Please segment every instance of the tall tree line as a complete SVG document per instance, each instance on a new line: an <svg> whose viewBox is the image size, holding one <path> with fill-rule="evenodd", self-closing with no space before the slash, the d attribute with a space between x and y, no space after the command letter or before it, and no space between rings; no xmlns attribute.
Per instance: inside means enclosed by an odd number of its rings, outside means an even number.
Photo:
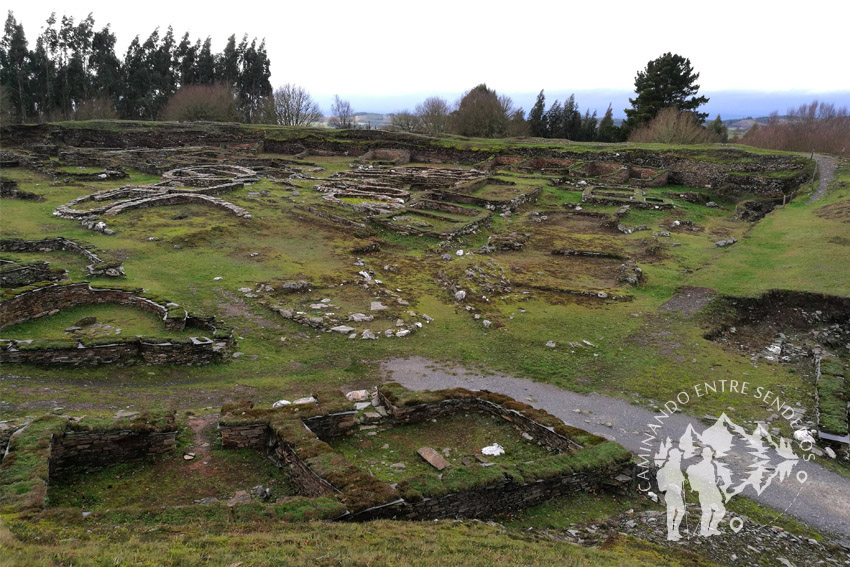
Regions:
<svg viewBox="0 0 850 567"><path fill-rule="evenodd" d="M82 118L158 119L168 100L184 85L224 85L232 91L241 120L249 122L259 121L266 99L271 96L270 65L264 40L250 39L245 35L238 43L235 35L231 35L222 53L213 53L210 38L192 40L187 33L178 40L170 26L163 34L157 27L146 39L134 38L122 59L115 54L116 37L108 25L98 30L91 14L79 22L68 16L58 19L52 14L31 49L23 27L9 10L0 44L0 87L3 91L4 113L19 122Z"/></svg>
<svg viewBox="0 0 850 567"><path fill-rule="evenodd" d="M611 142L620 141L622 136L619 129L614 123L612 109L610 105L602 119L598 119L595 111L591 114L589 110L582 114L573 94L563 104L556 99L547 110L544 93L542 89L537 97L536 101L529 113L528 124L531 135L536 137L569 139L575 141L592 141Z"/></svg>

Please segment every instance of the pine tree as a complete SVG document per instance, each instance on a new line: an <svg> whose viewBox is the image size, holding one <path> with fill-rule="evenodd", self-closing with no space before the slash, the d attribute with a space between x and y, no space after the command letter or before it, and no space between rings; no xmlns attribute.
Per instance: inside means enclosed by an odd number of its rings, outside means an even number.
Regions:
<svg viewBox="0 0 850 567"><path fill-rule="evenodd" d="M700 73L694 73L689 59L669 52L649 62L643 71L639 71L635 79L635 90L637 97L629 100L633 107L625 110L627 117L626 127L630 130L647 123L664 108L675 107L682 111L691 111L699 124L703 124L708 113L698 113L697 108L710 100L703 96L696 96L700 86L696 83Z"/></svg>
<svg viewBox="0 0 850 567"><path fill-rule="evenodd" d="M529 113L528 121L528 125L530 129L530 135L536 137L547 137L547 130L545 116L545 99L544 92L542 89L537 97L536 101Z"/></svg>
<svg viewBox="0 0 850 567"><path fill-rule="evenodd" d="M5 25L3 38L0 42L0 81L8 90L9 103L15 108L18 121L24 121L31 112L31 100L28 76L29 56L27 42L22 24L18 23L14 17L13 13L9 11Z"/></svg>
<svg viewBox="0 0 850 567"><path fill-rule="evenodd" d="M136 36L128 47L122 66L124 82L124 88L119 106L119 113L123 118L132 119L139 119L150 118L147 96L151 79L146 48L147 42L143 45L140 41L139 36Z"/></svg>
<svg viewBox="0 0 850 567"><path fill-rule="evenodd" d="M216 67L216 58L212 52L211 47L211 40L208 36L201 46L199 39L196 45L196 49L198 53L197 60L197 83L202 84L210 85L217 82Z"/></svg>
<svg viewBox="0 0 850 567"><path fill-rule="evenodd" d="M198 44L192 44L188 32L184 35L174 51L174 59L173 64L178 76L178 82L181 87L198 83Z"/></svg>
<svg viewBox="0 0 850 567"><path fill-rule="evenodd" d="M618 128L614 124L612 106L609 102L609 105L604 116L599 122L597 139L601 142L617 142L619 137L617 132Z"/></svg>
<svg viewBox="0 0 850 567"><path fill-rule="evenodd" d="M584 115L581 122L580 137L580 141L595 141L597 133L597 121L596 110L591 114L589 110L587 110Z"/></svg>
<svg viewBox="0 0 850 567"><path fill-rule="evenodd" d="M108 25L100 31L93 34L92 39L92 49L89 64L89 70L92 74L91 81L92 96L107 99L115 103L121 90L121 64L115 53L116 38Z"/></svg>
<svg viewBox="0 0 850 567"><path fill-rule="evenodd" d="M579 140L581 137L581 132L582 118L573 93L563 105L562 133L558 136L570 140Z"/></svg>
<svg viewBox="0 0 850 567"><path fill-rule="evenodd" d="M266 98L272 96L272 88L269 80L270 76L270 63L266 53L265 42L261 41L258 46L255 38L249 45L244 38L240 49L240 72L238 78L238 96L244 119L250 123L258 121L262 112L263 102Z"/></svg>
<svg viewBox="0 0 850 567"><path fill-rule="evenodd" d="M714 133L716 138L716 142L726 143L728 140L728 128L724 125L722 120L719 114L714 118L716 119L709 124L708 129Z"/></svg>
<svg viewBox="0 0 850 567"><path fill-rule="evenodd" d="M216 57L215 72L215 78L216 82L222 82L235 89L238 85L239 77L240 48L236 44L235 35L231 35L228 39L225 48L221 54ZM246 43L247 39L243 37L242 46Z"/></svg>
<svg viewBox="0 0 850 567"><path fill-rule="evenodd" d="M546 133L545 137L552 138L562 137L563 131L563 109L560 102L556 100L545 114L546 128Z"/></svg>

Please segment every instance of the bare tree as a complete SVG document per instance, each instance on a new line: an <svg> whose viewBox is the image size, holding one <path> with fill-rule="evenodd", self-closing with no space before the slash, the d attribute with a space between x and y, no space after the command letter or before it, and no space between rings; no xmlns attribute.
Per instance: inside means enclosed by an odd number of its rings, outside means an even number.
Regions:
<svg viewBox="0 0 850 567"><path fill-rule="evenodd" d="M274 91L274 112L277 123L286 126L306 126L321 120L323 116L317 103L313 101L311 95L303 88L294 84L288 83Z"/></svg>
<svg viewBox="0 0 850 567"><path fill-rule="evenodd" d="M334 128L343 129L350 129L355 127L354 114L350 102L340 99L338 95L336 95L331 110L333 115L329 120L329 125Z"/></svg>
<svg viewBox="0 0 850 567"><path fill-rule="evenodd" d="M422 103L417 105L415 111L420 120L422 131L432 135L438 135L445 132L447 120L449 113L449 106L446 100L439 97L429 97Z"/></svg>
<svg viewBox="0 0 850 567"><path fill-rule="evenodd" d="M391 128L394 130L412 132L419 131L421 127L421 121L419 117L407 110L404 110L391 115Z"/></svg>

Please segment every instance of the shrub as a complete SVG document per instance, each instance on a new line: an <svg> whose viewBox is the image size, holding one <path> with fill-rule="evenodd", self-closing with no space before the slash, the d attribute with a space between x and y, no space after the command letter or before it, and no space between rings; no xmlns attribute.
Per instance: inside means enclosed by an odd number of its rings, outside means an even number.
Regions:
<svg viewBox="0 0 850 567"><path fill-rule="evenodd" d="M650 143L689 144L702 144L716 142L716 135L701 125L691 112L680 112L676 107L670 107L662 110L647 124L635 130L629 137L629 142Z"/></svg>
<svg viewBox="0 0 850 567"><path fill-rule="evenodd" d="M744 144L764 148L790 151L831 153L850 158L850 116L845 108L836 109L833 105L815 101L808 105L802 105L799 109L790 109L787 117L780 117L774 112L766 125L755 125L745 133L740 142Z"/></svg>
<svg viewBox="0 0 850 567"><path fill-rule="evenodd" d="M182 87L170 98L161 115L164 120L185 121L205 121L228 122L237 121L239 117L236 102L230 89L225 85L190 85Z"/></svg>

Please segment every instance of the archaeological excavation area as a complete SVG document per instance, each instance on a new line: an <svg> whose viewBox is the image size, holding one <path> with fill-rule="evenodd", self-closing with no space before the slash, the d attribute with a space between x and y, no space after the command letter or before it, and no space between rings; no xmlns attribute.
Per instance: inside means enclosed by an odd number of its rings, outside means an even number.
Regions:
<svg viewBox="0 0 850 567"><path fill-rule="evenodd" d="M712 395L692 398L681 413L703 428L723 414L737 425L802 443L830 480L850 477L850 289L847 276L850 169L841 162L823 199L810 201L822 173L813 157L732 145L651 147L637 144L585 144L534 138L486 140L368 130L242 127L230 124L91 122L4 127L0 163L0 514L9 532L28 541L43 531L46 542L114 531L118 539L145 533L277 532L372 522L487 520L519 538L556 533L566 542L616 545L622 532L651 541L653 554L673 545L651 531L663 523L664 503L655 480L649 497L638 489L640 425L616 403L655 413L693 383L735 379L772 392L779 409L752 396ZM833 557L824 541L841 529L793 509L780 519L758 494L728 507L755 539L764 525L782 527L791 557ZM526 383L546 385L551 395L532 394ZM564 402L557 392L579 393L581 402ZM698 524L699 507L694 500L687 516ZM794 424L782 416L786 405L799 418Z"/></svg>

